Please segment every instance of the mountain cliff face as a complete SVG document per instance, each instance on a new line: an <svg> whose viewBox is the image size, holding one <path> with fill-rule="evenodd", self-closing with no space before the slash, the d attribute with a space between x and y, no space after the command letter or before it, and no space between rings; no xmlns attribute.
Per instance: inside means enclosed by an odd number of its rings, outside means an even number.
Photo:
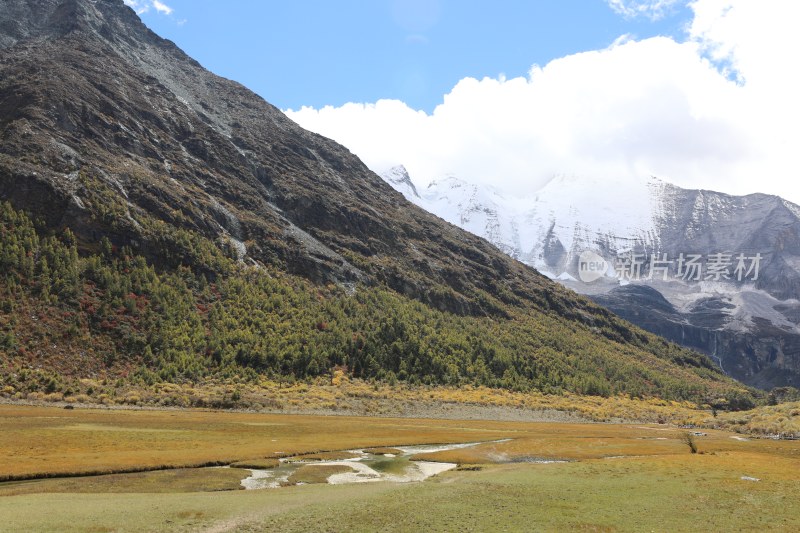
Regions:
<svg viewBox="0 0 800 533"><path fill-rule="evenodd" d="M153 218L231 243L252 260L277 264L318 281L349 282L380 281L416 298L429 299L432 282L458 287L457 295L434 303L457 312L480 313L469 301L472 289L491 289L498 271L514 280L522 292L537 286L536 276L498 255L481 240L438 223L434 218L409 213L398 196L346 149L329 140L301 129L275 108L240 85L207 72L174 45L156 36L120 1L54 0L39 2L4 1L4 29L0 85L3 140L0 156L0 196L46 217L50 226L70 226L87 246L103 233L120 246L134 240L145 253L155 248L147 244L153 237L139 218ZM380 256L392 256L391 264L376 266Z"/></svg>
<svg viewBox="0 0 800 533"><path fill-rule="evenodd" d="M740 197L707 191L681 189L653 177L645 183L602 181L571 177L557 177L531 197L509 200L495 189L475 186L451 177L431 184L420 196L408 198L443 218L489 240L502 250L580 293L588 295L626 319L662 336L712 355L728 373L745 382L766 388L800 383L800 320L800 269L800 207L778 197L758 194ZM591 252L604 261L602 277L583 281L580 268L583 253ZM655 304L660 298L668 307Z"/></svg>
<svg viewBox="0 0 800 533"><path fill-rule="evenodd" d="M410 204L344 147L303 129L245 87L208 72L171 43L150 32L121 0L2 0L0 10L0 199L10 202L2 208L2 262L13 274L2 280L1 346L7 367L40 368L44 362L77 374L117 369L125 375L139 366L141 380L190 379L208 372L237 373L254 370L268 375L319 376L341 365L360 377L408 379L430 383L468 383L608 394L619 392L698 399L746 393L715 370L709 359L661 342L496 250L491 244Z"/></svg>

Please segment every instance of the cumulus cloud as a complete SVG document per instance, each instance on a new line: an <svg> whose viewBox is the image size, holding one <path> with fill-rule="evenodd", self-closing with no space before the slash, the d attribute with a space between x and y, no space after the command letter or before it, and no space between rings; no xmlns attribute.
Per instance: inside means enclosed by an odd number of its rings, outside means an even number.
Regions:
<svg viewBox="0 0 800 533"><path fill-rule="evenodd" d="M160 13L167 15L172 15L173 9L165 4L157 0L153 0L152 3L154 8Z"/></svg>
<svg viewBox="0 0 800 533"><path fill-rule="evenodd" d="M494 184L512 193L531 193L557 174L577 174L595 178L644 179L652 174L682 186L708 188L732 193L769 192L800 202L800 182L794 159L800 140L800 108L797 99L800 89L790 66L800 40L791 23L800 17L800 2L772 0L755 3L744 0L697 0L691 4L696 16L683 41L662 37L638 40L622 37L609 47L556 59L544 66L533 65L527 77L463 79L444 97L444 101L431 114L412 109L401 101L383 100L373 103L288 111L289 116L306 128L336 139L362 158L369 167L378 170L403 162L420 186L450 173L474 182Z"/></svg>
<svg viewBox="0 0 800 533"><path fill-rule="evenodd" d="M153 9L162 14L167 15L171 15L174 10L169 6L158 0L124 0L124 4L130 7L139 15L146 13Z"/></svg>
<svg viewBox="0 0 800 533"><path fill-rule="evenodd" d="M148 11L150 7L145 0L124 0L124 4L129 7L133 9L136 13L140 15Z"/></svg>

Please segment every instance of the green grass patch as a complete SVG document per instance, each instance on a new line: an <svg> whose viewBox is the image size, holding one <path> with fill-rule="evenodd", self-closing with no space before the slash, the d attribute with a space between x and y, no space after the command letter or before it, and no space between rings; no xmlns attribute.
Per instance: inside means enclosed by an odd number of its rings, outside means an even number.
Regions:
<svg viewBox="0 0 800 533"><path fill-rule="evenodd" d="M573 463L536 465L522 464L492 466L477 472L448 472L429 482L405 485L397 490L365 492L363 497L331 509L329 505L310 503L301 509L267 517L241 530L251 532L274 531L317 531L336 530L413 532L486 531L622 531L788 531L800 528L800 508L794 504L798 495L797 485L780 472L790 464L749 463L744 456L704 456L685 454L677 457L591 460ZM755 477L764 476L760 482L742 481L744 472L756 472Z"/></svg>
<svg viewBox="0 0 800 533"><path fill-rule="evenodd" d="M367 461L368 466L379 472L387 474L400 475L405 474L410 465L408 458L387 458L368 462Z"/></svg>

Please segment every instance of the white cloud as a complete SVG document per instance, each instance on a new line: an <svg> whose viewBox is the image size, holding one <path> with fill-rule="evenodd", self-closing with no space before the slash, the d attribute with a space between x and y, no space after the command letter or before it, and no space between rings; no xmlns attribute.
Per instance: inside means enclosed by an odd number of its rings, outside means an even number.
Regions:
<svg viewBox="0 0 800 533"><path fill-rule="evenodd" d="M431 114L413 110L400 101L383 100L373 103L288 111L289 116L307 128L333 138L349 147L376 171L403 162L420 185L449 173L472 181L495 184L515 194L535 191L555 174L571 173L590 176L641 179L652 174L686 187L702 187L734 193L769 192L800 202L800 178L795 160L800 140L800 87L792 68L800 40L791 23L800 17L800 2L772 0L755 3L744 0L698 0L691 4L696 16L685 40L679 43L665 36L638 41L622 38L608 48L559 58L542 67L534 66L526 78L462 79Z"/></svg>
<svg viewBox="0 0 800 533"><path fill-rule="evenodd" d="M171 15L174 10L169 6L158 0L124 0L124 4L130 7L139 15L149 12L151 8L164 15Z"/></svg>
<svg viewBox="0 0 800 533"><path fill-rule="evenodd" d="M124 0L124 4L130 7L139 15L140 15L148 11L150 7L145 0Z"/></svg>
<svg viewBox="0 0 800 533"><path fill-rule="evenodd" d="M661 18L666 14L677 4L681 3L686 3L685 0L607 0L608 6L617 13L629 18L634 18L640 16L644 16L653 20L657 20Z"/></svg>
<svg viewBox="0 0 800 533"><path fill-rule="evenodd" d="M152 0L153 7L160 13L167 15L171 15L173 11L172 8L163 3L158 0Z"/></svg>

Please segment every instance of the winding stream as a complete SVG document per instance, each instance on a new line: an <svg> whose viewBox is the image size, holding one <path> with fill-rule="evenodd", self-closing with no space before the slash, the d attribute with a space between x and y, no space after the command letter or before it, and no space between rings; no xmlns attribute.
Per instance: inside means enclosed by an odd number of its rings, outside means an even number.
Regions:
<svg viewBox="0 0 800 533"><path fill-rule="evenodd" d="M351 472L335 473L327 477L327 483L332 484L359 483L386 481L401 483L417 482L457 467L456 463L410 460L411 455L433 453L476 446L484 442L469 443L442 445L397 446L392 448L400 451L400 454L384 454L380 455L369 453L363 449L347 450L356 457L348 459L323 461L313 460L299 460L292 458L281 459L278 467L262 470L250 469L251 475L241 481L241 485L248 490L271 488L277 488L289 484L289 477L300 468L307 465L322 466L340 466L350 468Z"/></svg>

